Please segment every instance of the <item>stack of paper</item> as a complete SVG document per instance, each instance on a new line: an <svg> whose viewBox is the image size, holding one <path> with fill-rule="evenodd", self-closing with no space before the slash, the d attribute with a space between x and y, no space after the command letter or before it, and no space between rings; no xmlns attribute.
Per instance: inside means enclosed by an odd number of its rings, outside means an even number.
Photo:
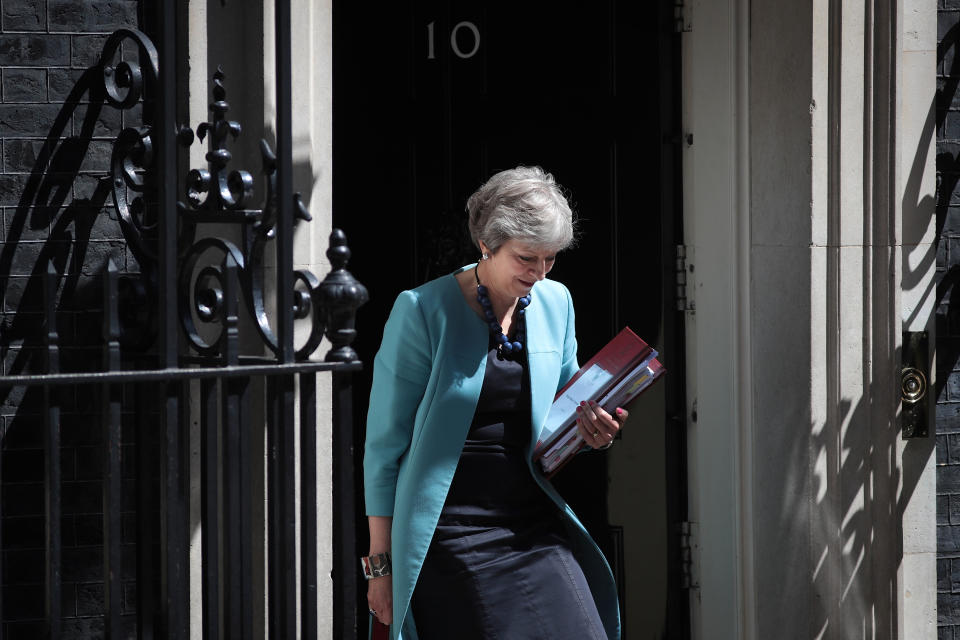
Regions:
<svg viewBox="0 0 960 640"><path fill-rule="evenodd" d="M657 358L658 354L628 328L624 328L619 334L579 370L557 395L551 408L534 451L534 459L548 476L557 471L576 454L584 443L576 427L577 409L581 401L593 401L612 414L618 406L622 406L644 391L666 371Z"/></svg>

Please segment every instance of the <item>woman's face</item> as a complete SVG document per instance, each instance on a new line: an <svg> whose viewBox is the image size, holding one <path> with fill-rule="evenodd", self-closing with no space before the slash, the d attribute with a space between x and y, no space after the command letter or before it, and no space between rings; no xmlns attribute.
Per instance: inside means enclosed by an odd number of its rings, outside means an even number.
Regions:
<svg viewBox="0 0 960 640"><path fill-rule="evenodd" d="M503 243L495 253L491 253L481 244L481 248L491 255L489 259L482 262L479 270L481 281L494 293L503 297L518 298L528 294L536 282L542 280L553 267L556 257L556 250L533 246L517 240L510 239Z"/></svg>

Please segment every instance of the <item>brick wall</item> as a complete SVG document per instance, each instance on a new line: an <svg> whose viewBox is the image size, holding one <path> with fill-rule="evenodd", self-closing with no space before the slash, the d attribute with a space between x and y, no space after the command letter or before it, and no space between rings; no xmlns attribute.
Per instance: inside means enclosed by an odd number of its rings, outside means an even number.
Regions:
<svg viewBox="0 0 960 640"><path fill-rule="evenodd" d="M42 365L42 283L38 277L51 259L61 275L58 313L63 349L63 369L86 370L99 363L99 321L100 291L97 274L109 256L125 271L138 270L116 224L107 177L113 138L128 124L117 110L103 104L95 87L99 76L92 71L108 34L119 27L139 25L140 3L134 0L1 0L0 5L0 211L0 357L4 374L40 372ZM42 392L0 389L2 516L2 637L6 640L42 638L44 634L44 462L41 431ZM96 393L65 389L62 427L63 589L64 638L102 637L103 590L100 428L96 421ZM125 578L133 578L133 513L124 515ZM125 618L131 638L134 626L132 582L128 582L124 597ZM132 495L131 469L125 468L125 494Z"/></svg>
<svg viewBox="0 0 960 640"><path fill-rule="evenodd" d="M937 169L938 173L937 224L939 235L937 258L938 304L936 317L937 397L936 413L938 558L937 562L938 618L938 639L943 640L960 640L960 360L960 289L956 285L960 284L960 163L960 56L955 55L960 34L960 0L939 0L938 19L937 114Z"/></svg>

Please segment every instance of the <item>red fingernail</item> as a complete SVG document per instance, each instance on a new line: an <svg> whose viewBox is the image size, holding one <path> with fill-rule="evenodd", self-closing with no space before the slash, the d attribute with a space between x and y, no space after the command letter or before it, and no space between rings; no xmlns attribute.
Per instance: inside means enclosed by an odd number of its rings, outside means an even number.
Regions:
<svg viewBox="0 0 960 640"><path fill-rule="evenodd" d="M585 406L586 404L586 402L585 401L581 401L580 406Z"/></svg>
<svg viewBox="0 0 960 640"><path fill-rule="evenodd" d="M576 411L579 413L582 410L580 406L576 407Z"/></svg>
<svg viewBox="0 0 960 640"><path fill-rule="evenodd" d="M624 412L622 408L617 408L616 411L617 415L622 415Z"/></svg>

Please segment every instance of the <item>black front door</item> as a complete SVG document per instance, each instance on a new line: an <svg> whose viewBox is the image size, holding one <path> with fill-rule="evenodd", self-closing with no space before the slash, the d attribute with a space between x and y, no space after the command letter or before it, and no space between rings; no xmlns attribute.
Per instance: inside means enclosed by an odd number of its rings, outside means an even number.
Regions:
<svg viewBox="0 0 960 640"><path fill-rule="evenodd" d="M625 630L637 637L686 637L686 609L676 573L674 524L683 518L685 498L682 434L670 416L682 414L682 354L672 302L673 248L679 241L678 173L675 160L678 66L671 3L599 2L449 2L385 3L374 10L366 3L334 2L334 224L344 230L357 259L352 272L369 288L372 301L359 312L357 349L365 363L372 363L381 330L396 294L477 259L466 232L465 200L491 173L521 164L542 165L568 190L582 233L577 247L560 255L551 277L566 283L575 298L581 363L626 325L661 351L671 374L665 399L646 407L658 432L656 451L641 449L664 469L652 490L662 497L651 514L645 504L630 505L632 475L619 470L606 500L613 453L580 456L555 481L609 557L621 587ZM629 545L646 545L670 570L644 577L660 594L655 615L637 613L625 574L647 570L629 565ZM370 367L357 383L358 442L361 438ZM637 522L632 527L611 517L609 504L621 504ZM638 531L651 521L666 532L652 537ZM642 432L628 436L640 443Z"/></svg>

